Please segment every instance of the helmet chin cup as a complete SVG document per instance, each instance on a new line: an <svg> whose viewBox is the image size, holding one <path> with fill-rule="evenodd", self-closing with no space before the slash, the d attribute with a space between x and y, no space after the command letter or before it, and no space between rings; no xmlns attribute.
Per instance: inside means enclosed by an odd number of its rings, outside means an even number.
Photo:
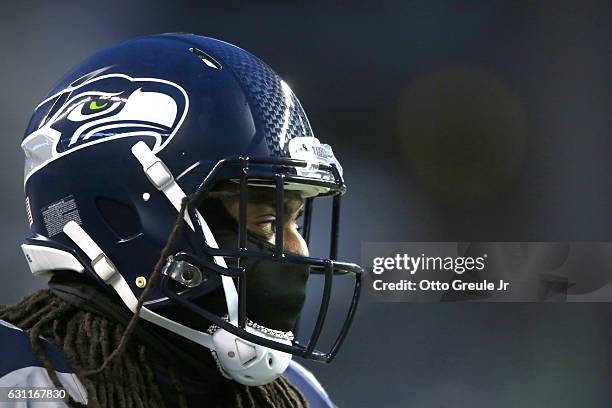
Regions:
<svg viewBox="0 0 612 408"><path fill-rule="evenodd" d="M218 329L212 336L214 348L213 354L221 372L225 377L247 386L259 386L271 382L281 375L287 368L292 358L290 354L258 345L243 339L223 329ZM250 326L244 327L248 332L268 339L287 344L291 344L291 340L281 339L265 334Z"/></svg>

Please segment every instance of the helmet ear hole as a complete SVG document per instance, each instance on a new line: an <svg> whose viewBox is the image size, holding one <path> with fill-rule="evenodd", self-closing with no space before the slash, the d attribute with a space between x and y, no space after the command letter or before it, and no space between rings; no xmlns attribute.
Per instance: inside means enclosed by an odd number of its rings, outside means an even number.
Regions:
<svg viewBox="0 0 612 408"><path fill-rule="evenodd" d="M136 210L126 204L107 197L97 197L96 202L96 206L102 217L108 226L119 239L126 240L132 238L141 233L141 223Z"/></svg>

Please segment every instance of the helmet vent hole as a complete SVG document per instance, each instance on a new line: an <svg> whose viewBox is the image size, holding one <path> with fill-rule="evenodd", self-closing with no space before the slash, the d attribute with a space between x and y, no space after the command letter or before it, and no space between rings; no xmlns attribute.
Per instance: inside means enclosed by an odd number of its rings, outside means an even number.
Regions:
<svg viewBox="0 0 612 408"><path fill-rule="evenodd" d="M267 361L269 368L272 368L273 364L273 358L270 356Z"/></svg>
<svg viewBox="0 0 612 408"><path fill-rule="evenodd" d="M217 69L221 69L221 65L213 58L209 55L203 51L197 48L191 47L193 48L189 48L189 52L190 51L203 61L205 64L211 68Z"/></svg>
<svg viewBox="0 0 612 408"><path fill-rule="evenodd" d="M96 200L96 206L102 217L108 226L119 239L126 240L132 238L141 233L141 225L138 214L131 206L113 199L105 197L98 197Z"/></svg>

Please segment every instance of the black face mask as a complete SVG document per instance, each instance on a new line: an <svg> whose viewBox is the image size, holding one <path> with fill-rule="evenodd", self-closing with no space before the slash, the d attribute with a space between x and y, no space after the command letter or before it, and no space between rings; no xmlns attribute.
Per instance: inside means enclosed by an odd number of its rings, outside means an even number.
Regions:
<svg viewBox="0 0 612 408"><path fill-rule="evenodd" d="M306 287L310 270L309 266L252 258L242 262L246 272L247 291L246 302L246 317L256 323L275 330L288 331L294 330L296 323L304 304ZM238 224L225 209L219 200L211 199L204 203L201 209L202 215L210 227L220 248L238 248ZM214 294L207 295L201 299L195 299L196 303L214 312L225 308L223 289L219 288ZM274 246L263 239L247 231L247 249L270 254L274 253ZM228 266L236 266L236 263L228 259Z"/></svg>

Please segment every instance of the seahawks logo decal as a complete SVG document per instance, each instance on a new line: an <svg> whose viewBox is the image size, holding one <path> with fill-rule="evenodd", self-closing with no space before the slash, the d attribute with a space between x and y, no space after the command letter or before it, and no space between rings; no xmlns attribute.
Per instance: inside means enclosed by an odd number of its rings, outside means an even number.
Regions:
<svg viewBox="0 0 612 408"><path fill-rule="evenodd" d="M37 170L53 160L79 149L118 138L136 136L150 138L149 144L154 152L158 152L166 146L179 129L186 115L188 108L188 97L183 88L173 82L154 78L133 78L123 74L107 74L87 80L77 85L73 85L49 97L37 107L37 112L45 112L45 116L41 119L37 129L25 137L21 144L26 156L26 179Z"/></svg>

